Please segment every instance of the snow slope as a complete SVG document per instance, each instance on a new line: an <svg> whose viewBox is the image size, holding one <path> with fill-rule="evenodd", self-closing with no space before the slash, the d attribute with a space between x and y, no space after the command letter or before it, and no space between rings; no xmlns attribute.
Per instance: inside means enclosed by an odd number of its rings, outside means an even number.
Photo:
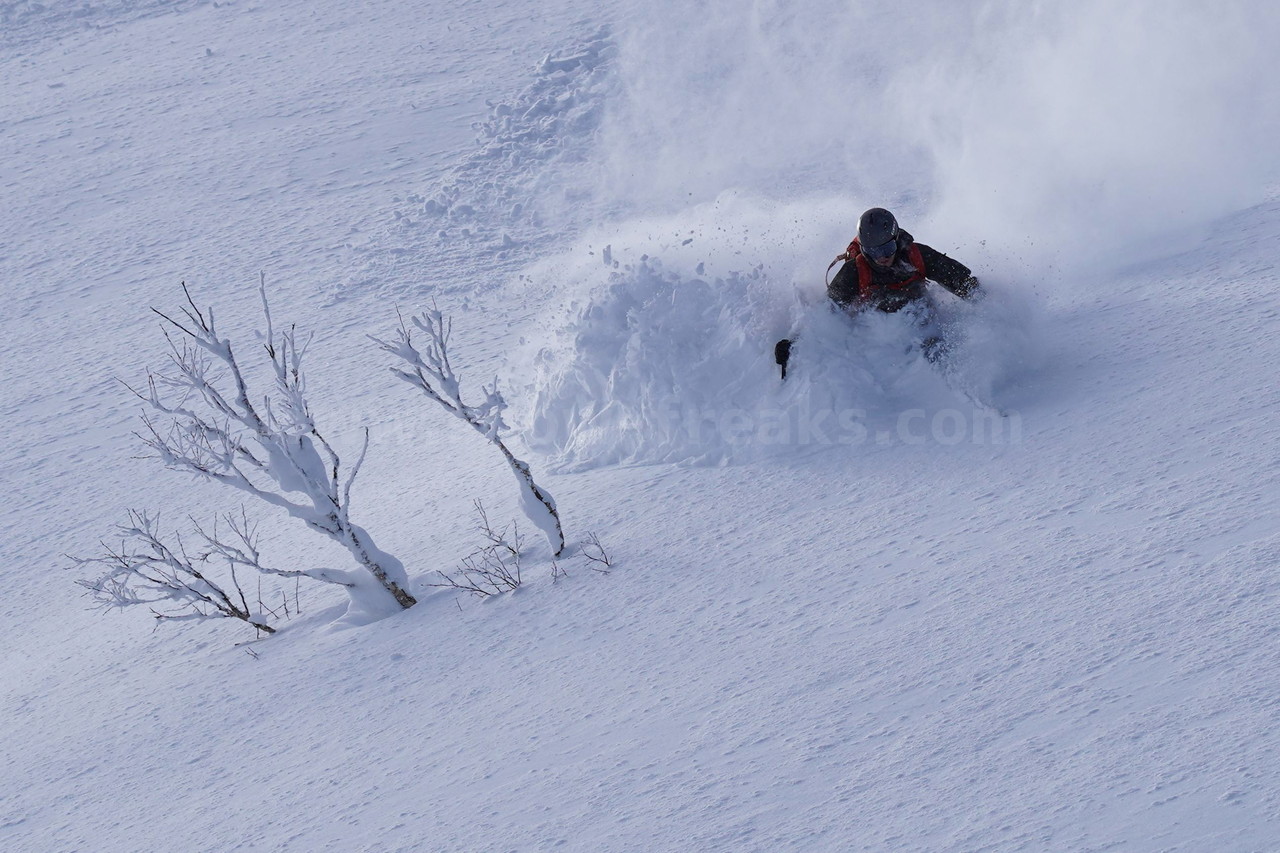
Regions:
<svg viewBox="0 0 1280 853"><path fill-rule="evenodd" d="M1276 564L1280 556L1275 326L1280 205L1274 161L1280 17L1268 2L1069 4L911 4L891 21L874 5L552 3L113 2L69 6L1 2L0 227L2 468L11 511L3 542L0 843L5 850L1274 850L1280 826ZM134 458L137 406L122 387L165 357L149 306L172 307L185 279L251 350L258 272L265 273L277 310L318 333L309 356L316 414L345 450L373 431L355 512L417 578L418 607L359 629L338 624L341 596L302 592L303 615L246 654L247 633L221 624L150 627L146 613L90 613L65 554L89 553L129 506L162 510L171 522L235 508L233 498ZM433 299L456 317L456 356L470 382L504 376L535 471L555 493L574 541L596 531L616 560L607 575L574 557L554 583L544 546L533 542L521 590L481 602L426 586L476 545L468 508L479 497L499 519L517 516L516 493L492 448L398 386L369 340ZM841 319L824 311L820 275L864 206L890 204L916 236L976 266L992 294L977 306L941 301L962 336L950 384L920 361L901 318ZM264 514L265 549L279 561L318 566L341 558L283 519ZM799 330L794 378L776 381L772 341Z"/></svg>

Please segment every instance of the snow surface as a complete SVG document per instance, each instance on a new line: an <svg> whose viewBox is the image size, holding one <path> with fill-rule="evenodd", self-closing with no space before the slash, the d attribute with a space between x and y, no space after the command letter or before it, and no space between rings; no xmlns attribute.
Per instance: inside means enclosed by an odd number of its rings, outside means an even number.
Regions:
<svg viewBox="0 0 1280 853"><path fill-rule="evenodd" d="M1264 851L1280 849L1280 428L1278 388L1280 13L1272 2L909 3L886 15L883 4L551 0L451 4L118 0L65 4L0 1L1 465L10 513L2 548L0 846L4 851L269 850L1083 850ZM165 357L153 307L177 305L184 279L247 351L258 326L258 273L266 273L275 319L312 330L309 388L317 421L347 455L372 431L352 513L407 567L419 606L363 627L341 622L342 593L302 589L302 615L259 643L237 625L151 625L147 613L92 613L66 554L88 554L134 506L178 524L238 508L238 498L138 459L138 402L123 388ZM571 542L597 532L615 562L607 574L574 557L554 583L545 543L531 541L520 590L482 601L427 586L478 545L469 506L480 498L498 523L519 517L518 494L490 445L396 382L371 336L432 301L455 317L454 361L473 389L499 375L536 477L555 495ZM837 318L822 307L822 271L868 205L890 205L916 237L975 266L991 295L976 306L938 298L959 336L955 373L946 381L920 360L904 317ZM264 554L281 567L347 566L319 537L263 510ZM798 330L794 379L776 380L772 342Z"/></svg>

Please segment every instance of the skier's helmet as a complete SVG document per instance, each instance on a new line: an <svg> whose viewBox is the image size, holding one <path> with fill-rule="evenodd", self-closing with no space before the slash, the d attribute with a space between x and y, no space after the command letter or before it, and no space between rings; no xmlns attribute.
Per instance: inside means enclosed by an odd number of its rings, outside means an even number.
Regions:
<svg viewBox="0 0 1280 853"><path fill-rule="evenodd" d="M885 209L876 207L868 210L859 219L858 236L862 253L872 260L888 258L896 252L899 228L895 218L892 213Z"/></svg>

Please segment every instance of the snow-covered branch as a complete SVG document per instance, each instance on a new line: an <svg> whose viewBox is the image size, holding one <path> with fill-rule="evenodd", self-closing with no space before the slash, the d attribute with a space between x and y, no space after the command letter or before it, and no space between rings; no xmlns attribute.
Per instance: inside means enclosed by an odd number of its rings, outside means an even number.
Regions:
<svg viewBox="0 0 1280 853"><path fill-rule="evenodd" d="M391 340L371 338L383 349L407 364L407 369L392 367L392 373L416 388L481 434L498 449L515 475L520 491L521 510L547 537L554 554L558 556L564 550L565 542L558 512L553 497L535 482L528 464L515 456L503 441L503 434L508 429L502 418L507 405L498 388L497 380L482 388L483 400L472 405L464 401L459 379L451 364L448 347L453 323L434 307L430 310L412 318L411 324L426 335L425 347L414 343L412 330L402 317L395 338Z"/></svg>
<svg viewBox="0 0 1280 853"><path fill-rule="evenodd" d="M350 492L368 443L367 430L358 462L345 473L338 453L317 427L306 398L306 382L302 364L310 338L299 340L295 327L275 331L263 281L260 287L266 330L264 349L275 381L266 393L254 394L229 339L219 333L213 308L199 309L184 283L185 304L176 314L153 311L164 320L171 370L149 376L145 391L133 391L152 409L138 438L168 467L227 485L283 510L342 545L377 582L377 587L403 609L417 602L408 591L407 573L399 560L376 547L368 533L349 518ZM360 602L376 611L386 609L376 601ZM348 586L353 598L364 585Z"/></svg>
<svg viewBox="0 0 1280 853"><path fill-rule="evenodd" d="M158 621L183 621L228 618L239 619L265 634L276 632L270 623L278 614L262 602L261 590L251 606L236 568L248 568L259 574L311 579L331 583L344 583L322 571L285 571L263 565L256 543L256 532L246 516L225 518L230 535L221 534L215 525L211 533L196 526L196 537L203 546L193 553L178 533L168 537L162 535L159 518L140 511L130 511L128 521L117 528L122 541L116 547L103 542L100 555L72 560L79 566L99 569L98 576L78 581L98 604L107 609L141 605L149 607Z"/></svg>

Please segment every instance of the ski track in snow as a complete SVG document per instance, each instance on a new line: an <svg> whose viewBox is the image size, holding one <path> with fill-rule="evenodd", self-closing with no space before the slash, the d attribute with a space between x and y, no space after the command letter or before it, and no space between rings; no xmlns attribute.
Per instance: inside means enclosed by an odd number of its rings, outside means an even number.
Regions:
<svg viewBox="0 0 1280 853"><path fill-rule="evenodd" d="M576 172L584 167L612 83L611 62L615 49L607 26L543 57L532 71L533 81L511 99L487 100L488 116L473 123L476 149L431 184L395 197L389 226L353 246L359 266L346 286L398 298L408 295L443 294L456 301L507 287L514 272L535 254L578 232L589 218L589 192Z"/></svg>
<svg viewBox="0 0 1280 853"><path fill-rule="evenodd" d="M631 850L1264 851L1280 836L1277 608L1280 525L1275 381L1280 200L1237 210L1183 252L1127 270L1032 280L1012 262L982 269L993 298L977 306L940 303L965 330L956 368L965 387L1009 413L982 411L909 352L902 317L847 321L826 312L813 274L839 249L859 205L837 198L772 201L748 189L613 221L591 170L607 112L619 89L615 9L564 0L537 16L520 4L411 8L389 0L366 5L116 2L60 6L0 1L6 115L0 117L0 181L10 205L0 229L2 465L12 508L3 553L5 654L0 660L0 846L5 850ZM266 270L277 314L318 330L309 356L317 419L347 453L366 423L374 436L356 496L356 516L415 572L418 607L358 630L333 624L340 596L303 591L303 615L247 655L236 626L165 626L152 635L143 613L90 614L62 554L89 552L130 505L163 509L169 521L231 509L227 496L136 460L136 407L113 377L134 381L164 353L147 305L173 306L183 277L251 352L258 270ZM478 496L502 520L519 514L509 474L488 445L397 385L367 339L433 299L456 317L455 356L471 389L498 371L515 399L535 472L557 497L573 544L596 531L617 562L608 574L571 555L554 583L545 547L533 545L520 591L482 601L430 589L430 570L453 567L477 542L466 507ZM305 566L341 559L281 519L264 517L269 554ZM811 412L862 411L845 442L820 438ZM800 329L794 377L778 382L771 342Z"/></svg>

